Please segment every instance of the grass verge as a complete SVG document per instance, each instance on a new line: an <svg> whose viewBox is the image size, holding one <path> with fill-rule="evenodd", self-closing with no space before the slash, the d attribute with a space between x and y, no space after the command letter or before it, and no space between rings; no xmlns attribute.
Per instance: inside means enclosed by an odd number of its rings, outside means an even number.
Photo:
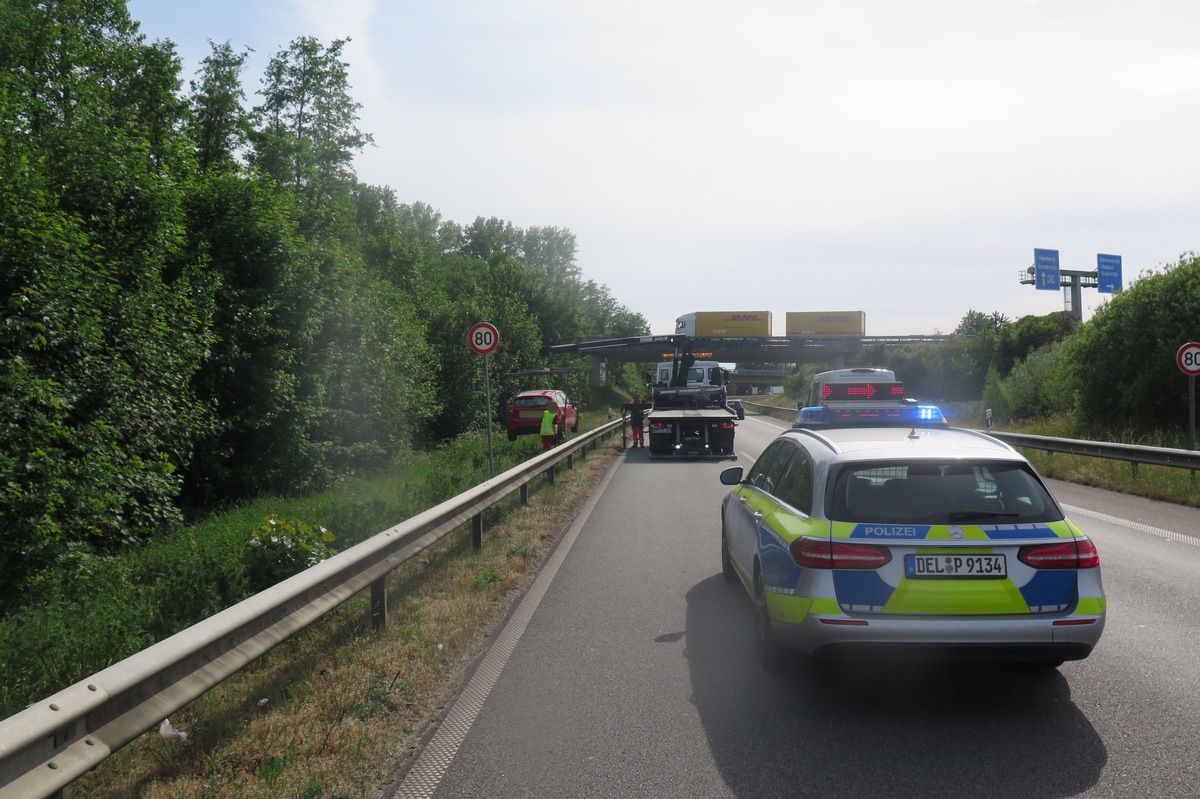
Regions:
<svg viewBox="0 0 1200 799"><path fill-rule="evenodd" d="M93 799L203 797L207 799L377 797L414 753L420 740L457 691L465 668L486 648L489 635L508 614L620 450L617 438L576 461L574 469L559 469L553 487L542 482L525 508L514 499L504 522L486 530L483 550L471 549L469 525L396 571L389 581L389 625L383 631L372 631L365 592L171 717L172 726L189 734L186 741L147 732L68 789L65 796Z"/></svg>
<svg viewBox="0 0 1200 799"><path fill-rule="evenodd" d="M1200 481L1187 469L1140 464L1136 466L1128 462L1028 449L1019 449L1044 477L1062 480L1128 494L1200 508Z"/></svg>

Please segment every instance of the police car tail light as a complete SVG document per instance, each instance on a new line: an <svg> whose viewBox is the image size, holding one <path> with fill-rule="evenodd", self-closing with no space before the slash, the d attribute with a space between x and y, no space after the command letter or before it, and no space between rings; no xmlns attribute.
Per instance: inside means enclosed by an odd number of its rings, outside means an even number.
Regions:
<svg viewBox="0 0 1200 799"><path fill-rule="evenodd" d="M810 568L835 569L877 569L891 561L891 551L879 547L826 540L801 538L793 542L790 547L791 556L799 565Z"/></svg>
<svg viewBox="0 0 1200 799"><path fill-rule="evenodd" d="M1018 553L1018 559L1027 566L1038 569L1070 569L1097 568L1100 563L1098 551L1090 540L1084 539L1058 542L1052 544L1023 546Z"/></svg>

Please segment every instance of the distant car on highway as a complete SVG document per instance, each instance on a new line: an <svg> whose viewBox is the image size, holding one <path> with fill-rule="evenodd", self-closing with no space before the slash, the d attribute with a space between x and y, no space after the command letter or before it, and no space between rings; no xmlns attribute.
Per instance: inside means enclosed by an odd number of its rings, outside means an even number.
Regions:
<svg viewBox="0 0 1200 799"><path fill-rule="evenodd" d="M567 430L578 433L578 408L570 402L566 394L559 390L529 390L519 393L510 406L507 417L507 433L509 441L515 441L518 436L526 434L540 434L543 413L548 408L555 412L557 420L558 438L563 438Z"/></svg>
<svg viewBox="0 0 1200 799"><path fill-rule="evenodd" d="M737 419L744 420L745 416L745 410L742 401L735 399L730 399L725 403L736 413Z"/></svg>
<svg viewBox="0 0 1200 799"><path fill-rule="evenodd" d="M721 562L725 579L742 585L756 608L756 647L763 664L775 667L789 648L812 656L883 656L1024 661L1051 667L1088 656L1099 641L1105 624L1106 603L1096 547L1063 512L1031 465L1014 448L981 433L949 427L936 407L912 404L874 409L804 409L802 425L782 433L746 472L738 466L721 472L721 482L733 487L721 505Z"/></svg>

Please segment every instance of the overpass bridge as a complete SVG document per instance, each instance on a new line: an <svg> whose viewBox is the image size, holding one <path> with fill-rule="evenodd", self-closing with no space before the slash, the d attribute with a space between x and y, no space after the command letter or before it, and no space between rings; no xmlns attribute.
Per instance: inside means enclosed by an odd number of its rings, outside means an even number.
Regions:
<svg viewBox="0 0 1200 799"><path fill-rule="evenodd" d="M574 354L587 356L593 385L603 384L605 362L653 364L671 358L674 354L689 351L701 358L726 362L777 363L786 364L809 363L826 365L830 368L841 368L853 365L854 358L863 347L881 344L890 348L913 344L940 343L955 337L940 335L799 338L787 337L694 337L678 335L624 337L592 340L544 347L543 354ZM756 375L756 380L743 380L739 382L758 382L776 384L780 382L772 371L769 375Z"/></svg>

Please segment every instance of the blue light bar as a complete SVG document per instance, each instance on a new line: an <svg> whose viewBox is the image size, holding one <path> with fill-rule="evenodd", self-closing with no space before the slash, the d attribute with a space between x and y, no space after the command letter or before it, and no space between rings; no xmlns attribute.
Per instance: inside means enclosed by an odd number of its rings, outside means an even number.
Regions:
<svg viewBox="0 0 1200 799"><path fill-rule="evenodd" d="M850 406L846 405L834 407L824 406L807 407L800 409L793 427L907 426L912 425L946 427L948 422L939 407L930 405L876 405L865 404Z"/></svg>

